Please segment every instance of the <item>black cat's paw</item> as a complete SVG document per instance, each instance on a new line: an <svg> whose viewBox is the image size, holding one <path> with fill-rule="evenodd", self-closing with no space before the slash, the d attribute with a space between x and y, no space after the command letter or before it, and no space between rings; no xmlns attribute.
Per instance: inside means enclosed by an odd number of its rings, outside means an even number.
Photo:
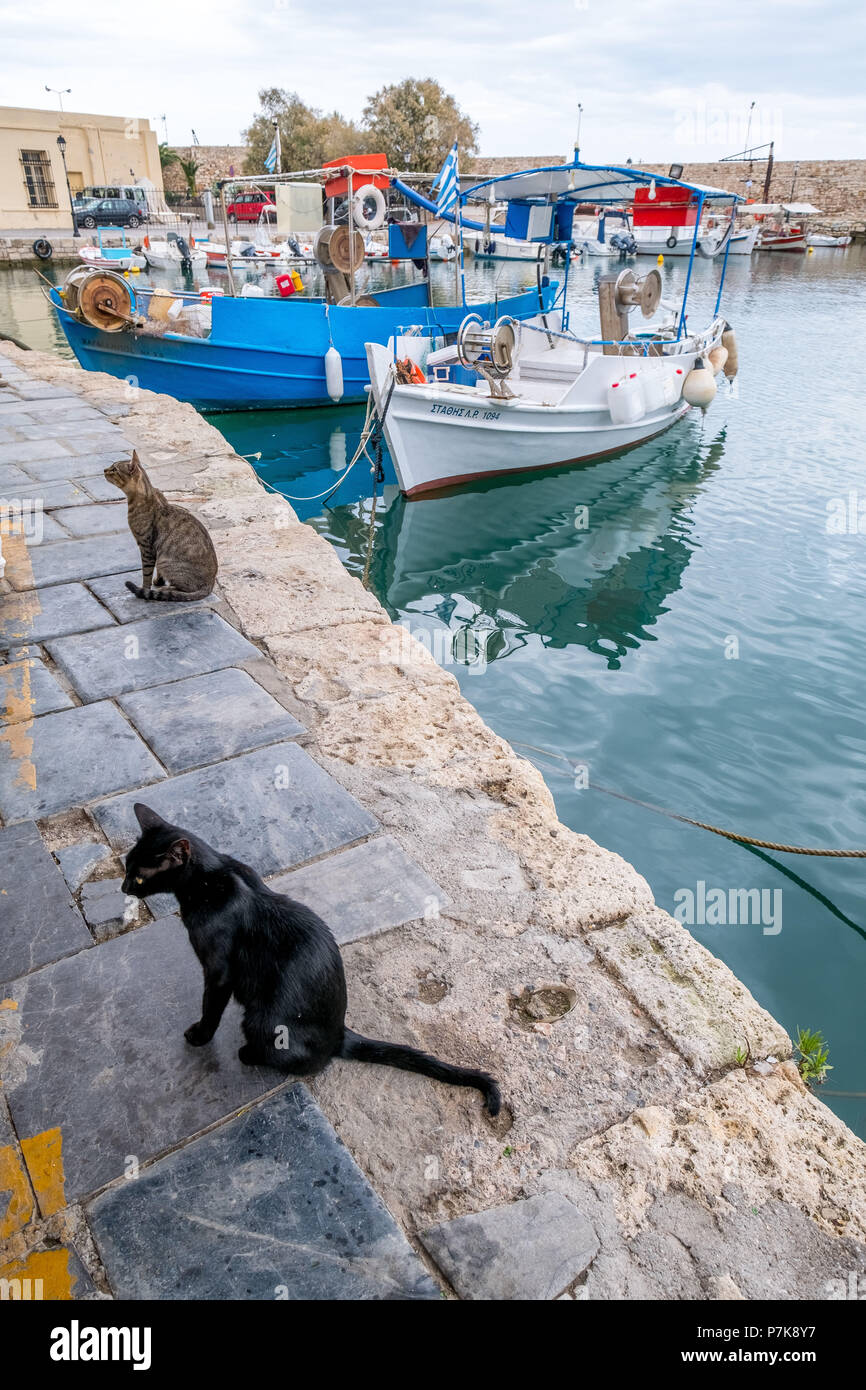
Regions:
<svg viewBox="0 0 866 1390"><path fill-rule="evenodd" d="M256 1065L260 1063L261 1059L252 1046L247 1043L239 1049L237 1056L244 1065Z"/></svg>
<svg viewBox="0 0 866 1390"><path fill-rule="evenodd" d="M213 1032L199 1021L192 1025L185 1031L184 1036L187 1042L194 1046L202 1046L209 1042L213 1036Z"/></svg>

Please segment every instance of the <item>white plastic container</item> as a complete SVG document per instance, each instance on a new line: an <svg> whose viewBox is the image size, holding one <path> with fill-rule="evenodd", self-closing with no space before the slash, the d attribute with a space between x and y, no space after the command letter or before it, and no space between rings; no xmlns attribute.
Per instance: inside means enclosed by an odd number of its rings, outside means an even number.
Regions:
<svg viewBox="0 0 866 1390"><path fill-rule="evenodd" d="M638 375L643 396L645 410L646 414L655 414L667 408L669 404L665 388L664 369L657 363L649 361L641 367Z"/></svg>
<svg viewBox="0 0 866 1390"><path fill-rule="evenodd" d="M643 393L636 373L631 373L611 385L607 392L607 402L613 424L620 425L629 424L640 420L645 412Z"/></svg>

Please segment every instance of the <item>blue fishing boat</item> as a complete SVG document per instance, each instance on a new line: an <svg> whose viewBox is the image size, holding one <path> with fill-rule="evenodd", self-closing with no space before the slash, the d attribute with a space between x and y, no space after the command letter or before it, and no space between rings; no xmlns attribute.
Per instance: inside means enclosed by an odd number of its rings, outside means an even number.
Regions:
<svg viewBox="0 0 866 1390"><path fill-rule="evenodd" d="M468 309L493 322L504 314L521 321L553 308L560 286L539 272L536 285L522 293L487 302L466 304L464 281L452 304L432 304L428 275L416 282L360 294L353 279L363 263L362 218L353 219L353 208L363 209L369 201L363 181L354 199L349 196L348 226L324 226L315 245L326 285L322 298L289 291L286 298L263 297L248 287L238 294L229 269L229 294L204 302L201 295L134 286L122 276L94 269L87 281L79 268L49 295L71 348L82 367L133 381L143 388L172 395L207 411L302 407L362 401L370 380L365 343L419 342L426 353L454 341ZM426 226L417 223L411 240L402 226L403 259L424 266L426 259ZM331 195L326 179L338 171L321 169L323 194ZM354 171L348 165L339 171L351 190ZM392 235L389 260L401 255ZM352 251L356 237L361 251Z"/></svg>
<svg viewBox="0 0 866 1390"><path fill-rule="evenodd" d="M135 381L142 388L171 395L208 411L298 407L332 404L326 373L326 356L332 347L341 357L344 402L363 401L369 380L365 342L382 343L411 332L441 345L454 336L467 312L465 304L431 306L426 282L377 292L378 306L328 305L324 299L220 297L213 298L211 328L207 337L194 337L168 329L161 337L146 336L140 329L147 324L151 289L133 289L122 278L131 299L130 322L104 329L78 319L54 288L49 294L74 355L84 368ZM522 320L551 307L557 292L556 281L514 296L468 307L491 322L504 314ZM198 302L198 296L175 296L187 303Z"/></svg>

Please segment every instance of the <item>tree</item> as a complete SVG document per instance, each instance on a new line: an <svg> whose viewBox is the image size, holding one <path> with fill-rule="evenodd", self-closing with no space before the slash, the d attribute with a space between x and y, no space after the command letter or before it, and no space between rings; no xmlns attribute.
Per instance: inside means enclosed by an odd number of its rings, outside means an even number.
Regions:
<svg viewBox="0 0 866 1390"><path fill-rule="evenodd" d="M177 162L186 180L188 197L194 198L197 192L196 181L196 175L199 168L199 162L194 159L191 155L186 158L177 157Z"/></svg>
<svg viewBox="0 0 866 1390"><path fill-rule="evenodd" d="M158 147L161 167L162 171L178 161L178 157L175 151L166 143L162 142Z"/></svg>
<svg viewBox="0 0 866 1390"><path fill-rule="evenodd" d="M392 166L403 169L430 172L437 172L456 138L463 154L476 152L479 129L461 110L454 98L445 92L436 80L428 79L407 79L400 83L383 87L367 100L363 114L369 144L372 148L386 152Z"/></svg>
<svg viewBox="0 0 866 1390"><path fill-rule="evenodd" d="M276 87L259 91L260 112L243 135L249 150L245 163L245 173L264 173L264 162L273 141L275 120L279 125L281 144L281 166L283 171L319 168L327 160L364 151L367 146L367 134L335 111L327 114L306 105L297 94Z"/></svg>

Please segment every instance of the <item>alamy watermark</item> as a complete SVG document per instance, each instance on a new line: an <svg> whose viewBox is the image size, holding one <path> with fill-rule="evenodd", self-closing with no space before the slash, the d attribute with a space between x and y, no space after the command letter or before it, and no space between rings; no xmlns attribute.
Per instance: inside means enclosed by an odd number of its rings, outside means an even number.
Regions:
<svg viewBox="0 0 866 1390"><path fill-rule="evenodd" d="M705 881L699 879L694 888L681 887L674 892L674 918L686 926L761 926L764 935L775 936L782 931L782 889L734 888L708 888Z"/></svg>

